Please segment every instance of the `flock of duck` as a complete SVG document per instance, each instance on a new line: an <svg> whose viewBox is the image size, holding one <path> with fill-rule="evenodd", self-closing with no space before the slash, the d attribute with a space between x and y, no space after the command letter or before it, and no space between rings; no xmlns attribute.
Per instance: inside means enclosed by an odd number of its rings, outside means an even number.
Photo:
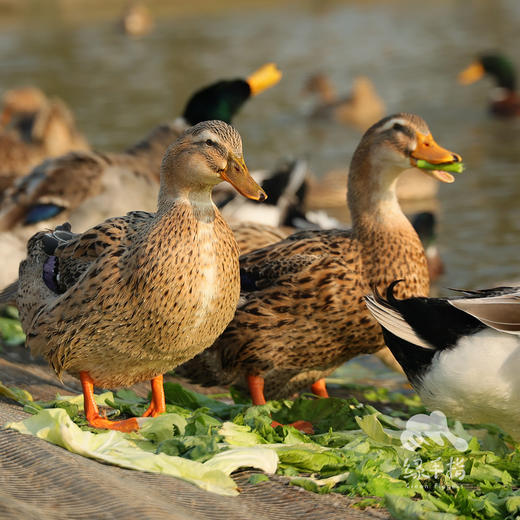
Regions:
<svg viewBox="0 0 520 520"><path fill-rule="evenodd" d="M365 78L359 81L352 97L341 100L323 76L312 77L306 89L322 93L316 114L368 127L352 156L347 183L347 202L353 226L323 229L308 221L300 205L305 189L305 166L298 161L274 175L253 177L244 162L241 136L229 123L246 100L278 82L281 73L270 63L244 79L220 81L194 93L180 118L152 129L149 135L120 154L90 151L61 100L50 100L36 88L19 89L5 94L0 140L1 166L0 239L11 263L4 267L0 302L16 304L30 350L45 357L60 378L65 371L81 380L87 420L93 427L131 431L139 429L140 417L111 422L100 414L93 397L93 387L114 388L151 380L152 400L145 416L155 416L165 411L163 374L171 370L201 385L235 385L249 392L255 406L309 388L318 397L328 397L325 377L357 354L378 352L387 345L426 405L467 422L496 422L515 438L520 438L520 378L520 289L511 287L469 292L451 299L429 298L430 274L423 244L409 219L403 214L396 192L397 179L410 169L449 184L462 169L462 157L438 145L423 118L405 112L383 117L384 108ZM513 68L504 57L489 54L461 74L461 81L468 83L486 72L496 77L500 93L493 100L492 111L499 116L520 115ZM240 198L220 186L223 181L250 201L242 221L228 225L225 210ZM277 218L272 223L246 221L271 193ZM312 425L300 421L294 426L312 432ZM306 229L294 230L294 221L306 221ZM286 220L296 207L297 218Z"/></svg>

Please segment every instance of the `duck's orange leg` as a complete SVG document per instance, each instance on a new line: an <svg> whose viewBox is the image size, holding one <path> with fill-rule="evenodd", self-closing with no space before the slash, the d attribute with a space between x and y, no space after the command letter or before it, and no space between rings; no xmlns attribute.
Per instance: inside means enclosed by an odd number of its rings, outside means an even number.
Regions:
<svg viewBox="0 0 520 520"><path fill-rule="evenodd" d="M325 379L320 379L311 385L311 389L312 393L320 397L324 398L328 398L329 396L326 386L326 384Z"/></svg>
<svg viewBox="0 0 520 520"><path fill-rule="evenodd" d="M166 411L165 402L165 397L163 383L163 375L161 375L156 377L151 380L152 395L151 402L149 407L143 415L144 418L149 416L154 417Z"/></svg>
<svg viewBox="0 0 520 520"><path fill-rule="evenodd" d="M253 405L265 405L266 401L264 395L264 380L262 376L247 375L247 382L250 393L252 400Z"/></svg>
<svg viewBox="0 0 520 520"><path fill-rule="evenodd" d="M95 428L116 430L124 432L129 432L139 430L139 425L136 418L132 418L120 421L111 421L105 418L100 417L98 408L95 402L93 390L94 383L88 372L82 371L80 374L80 379L83 391L84 399L84 405L85 415L90 426Z"/></svg>
<svg viewBox="0 0 520 520"><path fill-rule="evenodd" d="M266 404L264 393L264 380L262 376L247 375L247 381L253 405L262 405ZM301 420L290 424L292 426L305 433L312 434L314 431L311 422ZM282 424L276 421L272 421L271 425L273 428Z"/></svg>

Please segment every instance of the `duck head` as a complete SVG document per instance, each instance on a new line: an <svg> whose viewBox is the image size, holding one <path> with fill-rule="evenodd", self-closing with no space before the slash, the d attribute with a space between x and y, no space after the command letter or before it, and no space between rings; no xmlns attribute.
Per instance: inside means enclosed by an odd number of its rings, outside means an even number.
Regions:
<svg viewBox="0 0 520 520"><path fill-rule="evenodd" d="M422 118L413 114L399 113L384 118L367 130L353 155L349 176L348 200L350 208L365 206L369 208L383 200L395 199L395 186L397 179L402 172L411 168L417 168L429 175L443 182L453 182L454 177L444 169L453 169L455 164L461 165L461 157L437 144L433 138L427 125Z"/></svg>
<svg viewBox="0 0 520 520"><path fill-rule="evenodd" d="M390 181L394 180L401 172L413 166L443 182L453 182L453 176L441 168L446 167L450 170L455 168L448 166L461 162L461 156L442 147L436 143L425 121L417 115L404 113L399 113L384 118L369 129L363 137L354 155L363 155L369 159L371 168L376 170Z"/></svg>
<svg viewBox="0 0 520 520"><path fill-rule="evenodd" d="M466 85L477 81L487 74L494 78L498 87L511 91L516 91L516 76L514 67L511 61L501 53L488 53L482 55L475 61L457 75L459 83Z"/></svg>
<svg viewBox="0 0 520 520"><path fill-rule="evenodd" d="M223 121L213 120L202 122L186 130L177 141L169 147L164 157L161 168L161 184L160 199L182 196L186 196L192 199L199 194L205 195L210 193L212 188L217 184L223 181L228 181L241 195L254 200L263 201L268 197L260 186L252 179L243 158L241 137L235 129Z"/></svg>
<svg viewBox="0 0 520 520"><path fill-rule="evenodd" d="M0 126L5 127L14 118L18 116L25 117L33 115L46 105L47 99L44 93L39 89L35 87L22 87L16 89L10 90L5 93L2 100L2 112L0 115Z"/></svg>
<svg viewBox="0 0 520 520"><path fill-rule="evenodd" d="M184 110L183 117L191 126L203 121L210 120L219 120L229 123L247 99L275 85L281 79L281 73L274 64L270 63L260 68L245 79L225 80L219 81L199 90L190 98Z"/></svg>

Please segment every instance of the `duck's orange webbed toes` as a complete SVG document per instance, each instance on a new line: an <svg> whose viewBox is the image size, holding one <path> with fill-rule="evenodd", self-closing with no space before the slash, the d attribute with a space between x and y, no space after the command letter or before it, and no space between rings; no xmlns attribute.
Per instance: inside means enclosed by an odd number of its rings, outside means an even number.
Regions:
<svg viewBox="0 0 520 520"><path fill-rule="evenodd" d="M302 432L310 435L314 434L314 430L312 425L313 424L308 421L300 420L289 424L289 426L292 426ZM283 426L282 424L276 421L272 421L271 425L274 429L277 426Z"/></svg>
<svg viewBox="0 0 520 520"><path fill-rule="evenodd" d="M137 418L132 418L124 420L118 421L113 421L103 418L99 416L88 416L87 414L87 419L90 426L100 429L108 429L115 430L127 433L139 430L139 424Z"/></svg>
<svg viewBox="0 0 520 520"><path fill-rule="evenodd" d="M96 402L95 404L93 389L94 383L88 372L80 372L80 379L82 386L84 398L84 407L86 419L91 427L102 429L108 429L126 432L131 432L139 429L139 424L137 418L132 418L120 421L111 421L100 416Z"/></svg>

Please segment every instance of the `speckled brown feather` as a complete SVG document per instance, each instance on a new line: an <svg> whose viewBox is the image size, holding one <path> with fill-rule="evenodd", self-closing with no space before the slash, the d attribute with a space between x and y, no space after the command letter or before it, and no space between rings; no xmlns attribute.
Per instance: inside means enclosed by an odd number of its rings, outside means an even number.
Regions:
<svg viewBox="0 0 520 520"><path fill-rule="evenodd" d="M400 172L410 165L405 151L406 137L377 133L392 118L387 118L368 130L353 157L349 180L349 205L353 219L353 231L330 230L298 232L281 241L240 257L242 286L240 302L233 320L214 345L177 370L180 374L202 384L234 384L245 388L245 375L256 375L265 378L265 398L289 396L330 373L344 362L361 353L372 353L383 347L384 343L380 328L365 306L363 298L374 284L382 291L395 279L404 279L405 283L399 284L399 298L429 294L429 278L423 247L411 224L401 211L395 196L395 181ZM391 176L388 194L383 189L381 200L374 199L374 195L384 181L377 168L373 167L381 153L394 149L403 158ZM421 117L405 114L399 114L393 118L404 119L412 129L425 133L430 132Z"/></svg>
<svg viewBox="0 0 520 520"><path fill-rule="evenodd" d="M240 224L231 225L234 234L238 244L239 248L241 254L245 254L259 249L284 239L294 231L290 228L277 228L270 226L257 223L247 223L246 225Z"/></svg>
<svg viewBox="0 0 520 520"><path fill-rule="evenodd" d="M160 375L190 358L212 344L233 317L239 294L238 247L231 231L210 199L210 188L220 180L218 176L206 187L208 176L183 178L176 161L193 166L192 156L187 145L195 133L190 130L167 153L163 162L158 213L132 212L125 216L110 219L80 235L69 234L71 239L57 245L52 253L57 259L58 276L65 292L57 295L42 281L42 267L49 255L44 249L44 231L29 239L28 258L21 264L18 294L18 306L28 345L33 353L43 355L59 375L66 371L77 376L81 370L88 372L98 387L125 386ZM230 127L221 121L211 130L241 154L241 143L237 133L233 130L234 143L225 137ZM194 127L208 128L209 122Z"/></svg>

